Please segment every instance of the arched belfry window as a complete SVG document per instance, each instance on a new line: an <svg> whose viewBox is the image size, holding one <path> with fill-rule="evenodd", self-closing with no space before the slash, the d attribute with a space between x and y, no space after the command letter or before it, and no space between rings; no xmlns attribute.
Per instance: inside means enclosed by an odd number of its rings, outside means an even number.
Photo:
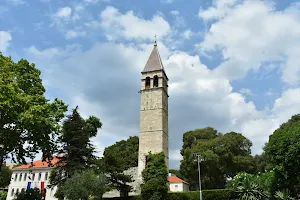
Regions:
<svg viewBox="0 0 300 200"><path fill-rule="evenodd" d="M150 77L146 77L145 84L145 88L150 88Z"/></svg>
<svg viewBox="0 0 300 200"><path fill-rule="evenodd" d="M153 81L153 87L158 87L158 82L159 84L158 80L159 82L158 78L158 77L159 76L155 75Z"/></svg>

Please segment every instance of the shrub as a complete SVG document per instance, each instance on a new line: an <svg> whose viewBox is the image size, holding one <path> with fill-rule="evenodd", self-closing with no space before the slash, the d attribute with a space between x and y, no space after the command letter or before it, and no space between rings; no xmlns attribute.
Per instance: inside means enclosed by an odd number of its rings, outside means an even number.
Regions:
<svg viewBox="0 0 300 200"><path fill-rule="evenodd" d="M141 195L143 200L165 200L167 196L168 192L168 187L165 181L165 180L157 178L153 178L149 180L142 186L142 188Z"/></svg>
<svg viewBox="0 0 300 200"><path fill-rule="evenodd" d="M21 191L16 197L14 200L41 200L42 198L42 196L39 189L37 188L32 189L31 187L31 189L24 191L26 190Z"/></svg>
<svg viewBox="0 0 300 200"><path fill-rule="evenodd" d="M0 200L2 197L3 200L7 198L7 192L3 191L0 191Z"/></svg>
<svg viewBox="0 0 300 200"><path fill-rule="evenodd" d="M228 189L217 189L215 190L206 190L202 191L203 200L230 200L235 199L235 194L234 190ZM172 192L168 193L166 200L199 200L199 191L191 191L187 192ZM139 196L133 196L129 197L122 197L108 198L104 198L104 200L141 200L143 199Z"/></svg>

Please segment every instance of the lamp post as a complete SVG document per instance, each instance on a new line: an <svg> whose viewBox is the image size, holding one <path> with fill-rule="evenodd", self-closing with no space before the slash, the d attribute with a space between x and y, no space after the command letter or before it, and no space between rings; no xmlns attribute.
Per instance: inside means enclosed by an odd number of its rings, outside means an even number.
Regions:
<svg viewBox="0 0 300 200"><path fill-rule="evenodd" d="M199 184L200 196L200 200L202 200L202 193L201 182L201 178L200 163L205 159L200 158L200 155L196 153L193 153L194 158L195 157L194 161L198 163L199 180Z"/></svg>

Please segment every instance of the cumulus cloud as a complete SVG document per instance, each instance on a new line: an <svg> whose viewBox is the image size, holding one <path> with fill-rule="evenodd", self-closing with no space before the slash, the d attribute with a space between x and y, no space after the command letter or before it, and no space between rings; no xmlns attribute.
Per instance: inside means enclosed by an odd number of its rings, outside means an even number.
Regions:
<svg viewBox="0 0 300 200"><path fill-rule="evenodd" d="M0 52L5 52L10 45L10 41L12 40L12 36L11 36L10 32L4 31L0 31Z"/></svg>
<svg viewBox="0 0 300 200"><path fill-rule="evenodd" d="M156 33L160 38L162 38L167 35L170 30L170 26L168 22L162 17L158 15L154 15L151 20L147 20L134 15L133 11L129 11L123 14L117 9L113 7L108 6L105 10L101 12L101 24L102 28L106 31L106 35L109 40L117 39L119 38L132 39L145 40L145 39L149 40L153 40Z"/></svg>
<svg viewBox="0 0 300 200"><path fill-rule="evenodd" d="M175 2L175 0L161 0L161 3L166 4L171 4Z"/></svg>
<svg viewBox="0 0 300 200"><path fill-rule="evenodd" d="M8 1L10 3L15 4L13 5L18 5L25 4L25 0L5 0Z"/></svg>
<svg viewBox="0 0 300 200"><path fill-rule="evenodd" d="M286 83L292 85L300 85L300 69L298 65L300 51L299 47L300 43L300 8L294 5L282 11L277 11L272 3L268 1L252 0L241 1L233 0L216 0L214 5L208 9L199 11L199 17L206 21L212 21L209 31L205 35L204 40L198 46L201 52L221 51L224 59L218 68L216 68L215 73L224 74L232 80L243 78L249 70L257 70L262 67L264 62L277 62L282 64L281 70L282 74L282 80Z"/></svg>
<svg viewBox="0 0 300 200"><path fill-rule="evenodd" d="M243 88L238 91L242 94L244 94L249 96L253 96L254 95L252 91L250 90L252 89L247 88Z"/></svg>
<svg viewBox="0 0 300 200"><path fill-rule="evenodd" d="M188 39L192 36L193 32L189 29L183 32L183 37L186 39Z"/></svg>
<svg viewBox="0 0 300 200"><path fill-rule="evenodd" d="M66 7L62 7L58 9L56 13L52 16L53 21L52 25L58 25L62 23L68 23L70 21L72 13L72 8L67 6Z"/></svg>
<svg viewBox="0 0 300 200"><path fill-rule="evenodd" d="M78 31L70 30L66 32L66 36L65 34L66 39L73 39L79 37L85 36L86 34L86 32L84 31Z"/></svg>

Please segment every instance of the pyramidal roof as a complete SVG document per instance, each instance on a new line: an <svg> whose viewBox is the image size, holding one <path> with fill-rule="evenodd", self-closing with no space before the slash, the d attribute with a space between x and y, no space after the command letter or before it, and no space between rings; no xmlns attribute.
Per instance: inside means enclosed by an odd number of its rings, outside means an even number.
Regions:
<svg viewBox="0 0 300 200"><path fill-rule="evenodd" d="M153 71L162 70L164 71L164 68L162 63L161 58L159 54L156 42L155 41L154 47L147 62L143 71L142 70L142 74L144 72L149 72Z"/></svg>

